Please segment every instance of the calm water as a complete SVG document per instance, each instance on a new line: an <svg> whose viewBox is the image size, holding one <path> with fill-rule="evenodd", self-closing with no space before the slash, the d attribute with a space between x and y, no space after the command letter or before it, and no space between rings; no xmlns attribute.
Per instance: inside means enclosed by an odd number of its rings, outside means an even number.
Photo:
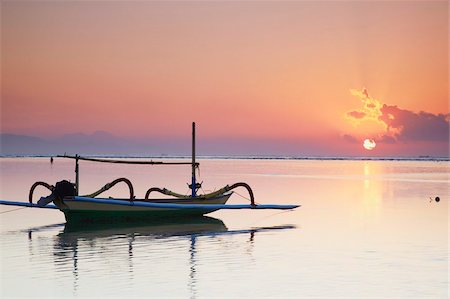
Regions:
<svg viewBox="0 0 450 299"><path fill-rule="evenodd" d="M403 161L311 161L267 160L211 160L201 160L200 176L205 192L242 180L252 185L258 203L299 203L303 207L290 212L235 210L213 212L209 217L186 223L105 227L76 230L65 226L63 214L55 210L21 209L13 211L16 207L0 206L1 237L1 297L31 296L36 297L179 297L184 298L235 297L404 298L447 298L449 294L448 211L450 168L449 162ZM91 193L116 178L124 176L134 181L137 197L142 197L150 186L158 186L186 193L191 169L185 166L162 167L110 165L81 162L80 193ZM57 159L51 166L48 158L2 158L0 162L0 198L4 200L27 201L29 188L37 180L53 183L64 178L74 180L74 161ZM126 186L116 185L106 196L127 196ZM231 203L243 203L247 200L235 194L231 199ZM35 199L48 193L38 187ZM442 198L439 203L429 201L436 196ZM237 190L244 198L246 190Z"/></svg>

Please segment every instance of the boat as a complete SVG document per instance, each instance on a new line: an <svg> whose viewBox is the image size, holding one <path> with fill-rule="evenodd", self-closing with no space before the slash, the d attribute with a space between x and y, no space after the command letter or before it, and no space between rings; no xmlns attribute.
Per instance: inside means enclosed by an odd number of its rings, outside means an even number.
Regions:
<svg viewBox="0 0 450 299"><path fill-rule="evenodd" d="M196 160L195 141L195 121L192 125L192 160L188 162L172 162L112 159L65 155L57 155L58 158L75 159L75 183L65 180L57 182L54 186L45 182L39 181L33 184L29 193L29 202L0 201L0 204L38 208L57 209L64 213L67 223L80 223L106 221L146 221L158 219L176 219L202 216L218 210L235 209L275 209L288 210L296 208L300 205L264 204L259 204L255 202L253 191L247 183L241 182L226 186L214 192L206 194L199 194L198 191L201 187L201 183L197 182L196 175L199 164ZM138 165L191 165L192 169L191 183L189 185L190 195L185 195L171 191L165 188L151 187L142 198L135 198L133 184L126 178L119 178L105 185L96 192L85 195L80 195L79 180L79 161L86 161L100 163L112 163ZM129 198L102 198L98 196L121 182L127 183L130 194ZM228 200L233 194L233 190L240 187L245 188L249 194L250 204L226 204ZM41 197L37 203L33 203L33 193L37 186L43 186L52 192L49 196ZM170 197L150 198L150 193L158 193Z"/></svg>

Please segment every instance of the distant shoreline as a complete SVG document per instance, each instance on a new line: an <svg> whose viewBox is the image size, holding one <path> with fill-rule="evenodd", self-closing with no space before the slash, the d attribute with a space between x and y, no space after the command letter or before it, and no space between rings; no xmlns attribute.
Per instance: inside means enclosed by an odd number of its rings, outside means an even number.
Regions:
<svg viewBox="0 0 450 299"><path fill-rule="evenodd" d="M298 157L292 156L218 156L212 156L208 155L202 156L201 155L196 157L196 159L207 160L205 159L226 160L304 160L345 161L427 161L446 162L450 161L450 157L433 157L429 156L407 157L337 157L329 156L331 157L321 156L317 157L311 156ZM191 156L179 156L175 155L171 156L167 155L137 156L117 155L82 155L85 157L125 159L191 159ZM56 158L56 155L0 155L0 158L49 158L53 157Z"/></svg>

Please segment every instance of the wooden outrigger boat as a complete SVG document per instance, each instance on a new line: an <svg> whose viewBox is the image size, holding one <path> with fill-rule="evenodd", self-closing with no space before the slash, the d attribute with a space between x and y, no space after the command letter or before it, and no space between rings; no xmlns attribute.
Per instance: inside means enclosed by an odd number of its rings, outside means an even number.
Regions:
<svg viewBox="0 0 450 299"><path fill-rule="evenodd" d="M38 208L58 209L64 213L67 222L75 223L89 221L108 220L135 220L164 219L199 216L223 209L296 209L299 205L256 204L252 189L248 184L241 182L226 186L212 193L206 194L197 194L198 189L202 186L196 180L196 170L200 164L196 162L195 147L195 123L192 123L192 162L168 162L131 160L133 161L93 158L87 157L63 155L57 157L75 159L75 185L65 180L58 182L53 186L44 182L37 182L31 187L29 195L29 202L0 201L0 204ZM135 198L132 183L124 177L107 184L98 191L88 195L79 195L79 161L89 161L103 163L135 164L144 165L192 165L192 180L190 185L191 195L187 196L164 189L154 187L149 189L143 198ZM98 198L96 197L107 190L122 181L128 185L130 193L130 198ZM247 188L250 198L250 204L231 205L226 203L233 193L233 189L239 187ZM41 198L37 203L33 203L33 192L37 186L44 186L52 192L49 196ZM171 197L167 198L150 199L149 195L153 192L157 192Z"/></svg>

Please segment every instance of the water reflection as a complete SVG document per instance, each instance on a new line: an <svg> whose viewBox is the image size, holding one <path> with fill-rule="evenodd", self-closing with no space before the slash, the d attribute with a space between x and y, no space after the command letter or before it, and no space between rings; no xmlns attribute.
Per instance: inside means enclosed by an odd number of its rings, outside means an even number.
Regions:
<svg viewBox="0 0 450 299"><path fill-rule="evenodd" d="M67 276L71 274L73 283L72 288L74 297L79 293L78 286L83 285L83 275L92 275L92 271L99 271L96 275L101 276L102 271L114 269L110 264L122 264L126 263L126 267L120 269L122 279L132 284L135 273L138 274L144 263L153 267L155 260L163 259L164 251L170 250L170 257L182 255L189 272L185 274L186 286L191 298L197 298L198 277L197 272L198 266L203 260L197 261L197 255L202 253L197 247L205 247L205 238L214 238L214 242L208 242L222 244L222 246L229 246L227 239L221 236L228 235L248 235L248 239L244 250L246 254L252 254L257 233L263 231L283 230L296 228L292 225L263 227L235 230L229 230L222 220L206 216L186 220L179 220L175 222L158 222L147 224L126 223L112 224L101 224L85 226L75 226L71 224L65 224L63 229L53 240L53 262L58 273ZM49 226L32 228L28 230L28 238L30 248L33 240L33 233L62 226L60 224ZM110 261L107 268L103 266L105 260ZM159 244L162 246L156 251L152 248ZM176 243L175 249L171 250L171 243ZM179 246L183 243L188 242L189 246ZM184 247L186 255L181 254ZM80 270L80 263L83 265ZM117 266L117 271L121 267ZM135 267L139 268L136 272Z"/></svg>
<svg viewBox="0 0 450 299"><path fill-rule="evenodd" d="M364 164L364 187L362 191L363 197L363 202L365 213L365 217L377 217L381 208L382 200L386 182L381 179L382 175L385 171L379 163L371 161L366 161Z"/></svg>

